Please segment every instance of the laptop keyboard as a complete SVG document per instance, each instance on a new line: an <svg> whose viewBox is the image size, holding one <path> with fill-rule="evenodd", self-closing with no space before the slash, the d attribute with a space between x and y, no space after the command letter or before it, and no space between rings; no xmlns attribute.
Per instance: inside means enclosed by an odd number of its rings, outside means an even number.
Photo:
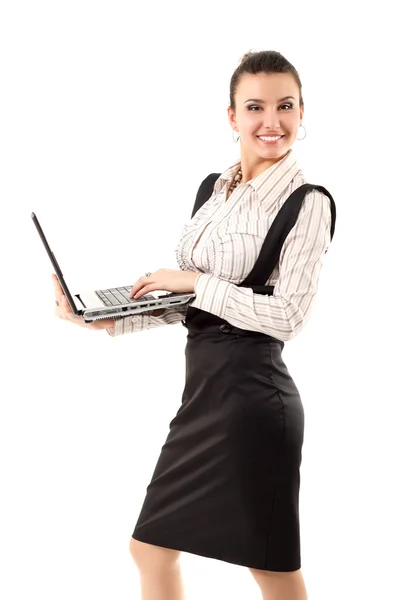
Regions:
<svg viewBox="0 0 400 600"><path fill-rule="evenodd" d="M136 303L145 300L153 299L155 297L152 295L144 295L139 298L135 299L129 297L132 286L127 286L125 287L121 287L95 291L96 295L103 301L106 306L116 306L121 304L132 303Z"/></svg>

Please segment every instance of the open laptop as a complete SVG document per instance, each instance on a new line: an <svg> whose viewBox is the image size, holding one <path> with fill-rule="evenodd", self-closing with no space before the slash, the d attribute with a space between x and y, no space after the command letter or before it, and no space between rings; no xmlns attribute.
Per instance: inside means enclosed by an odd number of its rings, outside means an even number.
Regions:
<svg viewBox="0 0 400 600"><path fill-rule="evenodd" d="M88 323L99 319L124 317L153 310L157 308L167 308L185 304L195 297L195 293L169 293L160 295L156 293L144 295L137 299L129 297L133 284L121 287L84 292L72 295L69 290L54 254L50 248L35 213L31 213L31 216L51 261L58 279L70 306L75 315L80 316Z"/></svg>

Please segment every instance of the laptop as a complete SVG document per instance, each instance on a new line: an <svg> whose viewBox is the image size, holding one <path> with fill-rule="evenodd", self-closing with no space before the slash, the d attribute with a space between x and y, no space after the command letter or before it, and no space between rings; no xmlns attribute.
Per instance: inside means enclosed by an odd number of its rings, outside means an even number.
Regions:
<svg viewBox="0 0 400 600"><path fill-rule="evenodd" d="M31 216L53 266L58 279L73 313L78 316L82 316L85 322L89 323L95 320L109 318L118 318L145 312L160 308L168 308L186 304L197 295L193 293L160 293L146 294L137 299L129 297L133 284L121 287L82 292L78 294L71 294L54 254L51 250L36 215L32 212Z"/></svg>

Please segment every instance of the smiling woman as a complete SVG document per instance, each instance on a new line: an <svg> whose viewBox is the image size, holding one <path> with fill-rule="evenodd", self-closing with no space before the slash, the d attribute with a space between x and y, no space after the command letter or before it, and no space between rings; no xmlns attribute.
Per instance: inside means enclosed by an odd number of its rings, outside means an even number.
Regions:
<svg viewBox="0 0 400 600"><path fill-rule="evenodd" d="M316 292L322 261L334 233L336 212L333 199L325 187L308 184L291 149L303 120L304 108L300 80L294 67L278 52L270 51L247 54L231 78L228 123L240 136L240 159L220 174L212 173L200 185L191 220L185 224L175 253L181 271L194 277L190 281L162 271L153 273L158 285L192 285L196 296L189 306L164 315L117 321L116 335L181 322L188 330L186 350L186 379L181 402L161 451L129 545L140 572L142 585L150 597L161 597L167 582L173 598L183 597L177 557L183 551L248 567L266 599L306 600L306 593L301 571L299 511L300 468L304 429L304 412L299 392L282 358L283 343L298 334L306 323ZM149 291L146 278L135 285L133 291Z"/></svg>

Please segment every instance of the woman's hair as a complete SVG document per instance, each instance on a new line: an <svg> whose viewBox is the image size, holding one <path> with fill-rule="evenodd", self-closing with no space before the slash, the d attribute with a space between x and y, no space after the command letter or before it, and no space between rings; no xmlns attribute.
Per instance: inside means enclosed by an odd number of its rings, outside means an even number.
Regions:
<svg viewBox="0 0 400 600"><path fill-rule="evenodd" d="M247 73L252 74L264 73L268 74L273 73L291 73L299 87L300 107L304 106L302 94L302 86L298 72L292 64L279 52L270 50L270 51L249 52L244 54L239 65L234 72L231 78L230 85L230 106L236 112L235 96L237 88L243 74Z"/></svg>

